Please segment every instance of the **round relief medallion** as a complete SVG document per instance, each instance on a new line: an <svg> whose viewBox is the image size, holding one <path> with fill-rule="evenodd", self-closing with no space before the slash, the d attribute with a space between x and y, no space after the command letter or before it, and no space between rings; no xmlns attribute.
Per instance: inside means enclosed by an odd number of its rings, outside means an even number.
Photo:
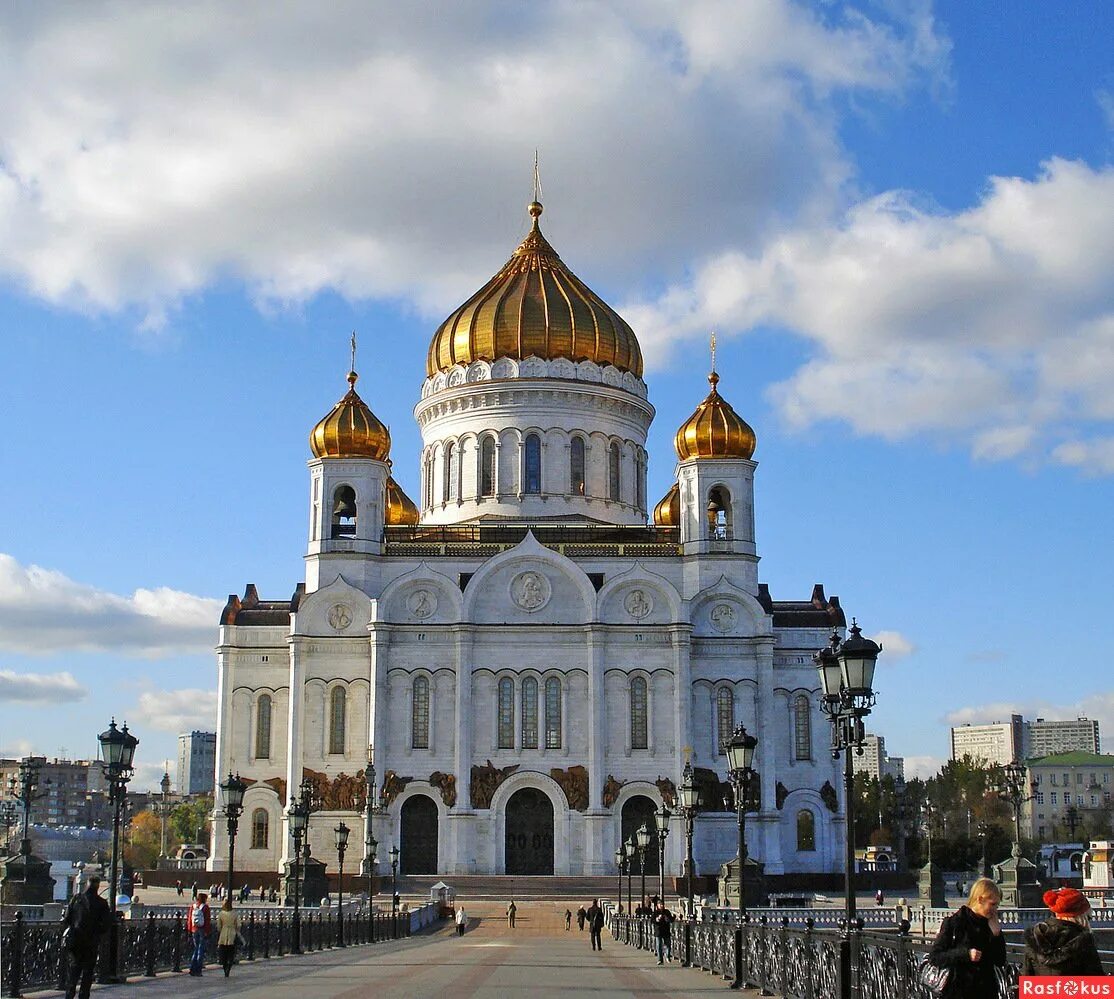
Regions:
<svg viewBox="0 0 1114 999"><path fill-rule="evenodd" d="M423 620L430 617L435 613L437 606L436 596L430 591L425 589L419 589L410 594L406 602L407 608L416 618Z"/></svg>
<svg viewBox="0 0 1114 999"><path fill-rule="evenodd" d="M718 631L722 633L726 633L734 630L736 621L736 613L734 609L730 604L724 603L720 603L713 608L710 614L710 620L713 627Z"/></svg>
<svg viewBox="0 0 1114 999"><path fill-rule="evenodd" d="M349 627L352 622L353 617L351 608L345 604L339 603L332 606L329 610L327 616L327 621L332 628L337 631L341 631Z"/></svg>
<svg viewBox="0 0 1114 999"><path fill-rule="evenodd" d="M540 610L549 601L552 592L549 580L541 573L534 571L527 571L518 574L512 580L510 586L510 594L512 601L517 607L530 612Z"/></svg>
<svg viewBox="0 0 1114 999"><path fill-rule="evenodd" d="M650 614L653 608L652 598L644 590L636 589L628 593L624 601L624 606L628 614L636 620L641 620Z"/></svg>

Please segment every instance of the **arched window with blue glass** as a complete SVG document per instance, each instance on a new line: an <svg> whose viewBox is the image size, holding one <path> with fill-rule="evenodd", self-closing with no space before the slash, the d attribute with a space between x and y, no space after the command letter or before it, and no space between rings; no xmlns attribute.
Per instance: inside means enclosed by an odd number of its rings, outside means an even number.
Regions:
<svg viewBox="0 0 1114 999"><path fill-rule="evenodd" d="M537 494L541 492L541 444L540 437L536 434L530 434L525 438L524 447L524 493Z"/></svg>

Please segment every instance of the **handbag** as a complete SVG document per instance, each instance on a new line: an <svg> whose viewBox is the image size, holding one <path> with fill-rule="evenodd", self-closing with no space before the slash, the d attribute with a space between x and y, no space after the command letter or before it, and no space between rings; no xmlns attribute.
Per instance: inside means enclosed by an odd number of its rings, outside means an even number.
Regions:
<svg viewBox="0 0 1114 999"><path fill-rule="evenodd" d="M950 969L936 966L930 963L927 954L922 957L917 973L916 979L918 983L933 996L943 996L950 980Z"/></svg>

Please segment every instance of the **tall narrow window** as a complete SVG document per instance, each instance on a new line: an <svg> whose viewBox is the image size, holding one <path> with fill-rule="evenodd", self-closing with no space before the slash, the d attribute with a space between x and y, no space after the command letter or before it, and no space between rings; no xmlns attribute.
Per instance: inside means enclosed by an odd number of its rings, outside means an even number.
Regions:
<svg viewBox="0 0 1114 999"><path fill-rule="evenodd" d="M630 693L631 749L648 749L647 700L647 683L643 677L634 677L631 682Z"/></svg>
<svg viewBox="0 0 1114 999"><path fill-rule="evenodd" d="M259 807L252 812L251 835L251 849L266 849L268 845L268 830L269 824L267 811Z"/></svg>
<svg viewBox="0 0 1114 999"><path fill-rule="evenodd" d="M620 449L618 443L613 442L610 446L609 451L609 499L616 501L620 501L620 487L621 483L620 470Z"/></svg>
<svg viewBox="0 0 1114 999"><path fill-rule="evenodd" d="M524 445L524 493L541 493L541 445L540 438L535 434L531 434L526 437Z"/></svg>
<svg viewBox="0 0 1114 999"><path fill-rule="evenodd" d="M427 509L432 508L434 500L434 468L435 464L433 451L427 454L425 465L425 501L424 505Z"/></svg>
<svg viewBox="0 0 1114 999"><path fill-rule="evenodd" d="M356 538L357 510L355 490L349 485L341 485L335 490L333 498L332 523L331 538Z"/></svg>
<svg viewBox="0 0 1114 999"><path fill-rule="evenodd" d="M495 492L495 441L493 437L488 436L483 438L481 445L480 480L480 495L485 496L493 496Z"/></svg>
<svg viewBox="0 0 1114 999"><path fill-rule="evenodd" d="M429 749L429 704L430 694L428 677L418 676L413 680L412 697L412 749Z"/></svg>
<svg viewBox="0 0 1114 999"><path fill-rule="evenodd" d="M521 690L522 710L522 748L538 749L538 684L536 679L529 677L523 680Z"/></svg>
<svg viewBox="0 0 1114 999"><path fill-rule="evenodd" d="M514 688L513 679L504 676L498 683L498 725L497 742L498 748L514 749Z"/></svg>
<svg viewBox="0 0 1114 999"><path fill-rule="evenodd" d="M457 489L459 458L459 450L455 444L450 442L446 447L444 455L443 478L442 494L444 503L457 499Z"/></svg>
<svg viewBox="0 0 1114 999"><path fill-rule="evenodd" d="M583 438L575 436L571 439L570 450L570 493L578 495L585 495L585 447Z"/></svg>
<svg viewBox="0 0 1114 999"><path fill-rule="evenodd" d="M809 810L803 810L798 812L796 820L797 850L801 852L808 852L815 851L815 821L813 813Z"/></svg>
<svg viewBox="0 0 1114 999"><path fill-rule="evenodd" d="M345 748L346 700L346 693L344 688L339 686L334 688L331 695L330 708L329 753L333 755L343 755Z"/></svg>
<svg viewBox="0 0 1114 999"><path fill-rule="evenodd" d="M812 756L811 731L810 702L807 695L801 694L794 699L794 751L796 760L810 760Z"/></svg>
<svg viewBox="0 0 1114 999"><path fill-rule="evenodd" d="M718 486L710 490L707 512L709 539L716 540L732 540L731 506L730 497L726 489Z"/></svg>
<svg viewBox="0 0 1114 999"><path fill-rule="evenodd" d="M724 745L725 741L731 738L735 729L733 691L726 687L720 687L716 694L718 750L721 755L727 754Z"/></svg>
<svg viewBox="0 0 1114 999"><path fill-rule="evenodd" d="M257 704L255 755L256 759L270 759L271 736L272 702L270 695L264 694L259 697Z"/></svg>
<svg viewBox="0 0 1114 999"><path fill-rule="evenodd" d="M550 677L545 684L545 745L547 749L560 748L561 744L561 681L555 677Z"/></svg>
<svg viewBox="0 0 1114 999"><path fill-rule="evenodd" d="M646 458L644 453L640 452L636 455L635 470L636 507L644 510L646 505L645 496Z"/></svg>

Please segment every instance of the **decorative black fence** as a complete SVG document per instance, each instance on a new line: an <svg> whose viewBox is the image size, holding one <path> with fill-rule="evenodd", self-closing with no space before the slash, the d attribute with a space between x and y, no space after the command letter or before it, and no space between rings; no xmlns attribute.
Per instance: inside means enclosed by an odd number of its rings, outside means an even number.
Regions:
<svg viewBox="0 0 1114 999"><path fill-rule="evenodd" d="M277 957L298 950L309 952L339 946L342 932L344 945L361 945L392 940L411 935L410 913L375 912L370 919L366 910L342 914L303 912L296 928L290 913L249 911L243 917L240 931L244 942L235 955L240 962ZM13 922L5 926L0 945L0 996L19 997L24 990L63 988L69 971L67 954L61 944L61 923L32 923L18 913ZM151 911L144 920L127 921L119 918L117 940L117 966L121 978L182 970L193 950L182 913L159 915ZM206 964L218 962L215 927L206 944ZM107 937L102 943L97 972L103 974L108 965L109 947Z"/></svg>
<svg viewBox="0 0 1114 999"><path fill-rule="evenodd" d="M854 994L862 999L932 999L932 995L915 982L917 967L932 945L911 939L907 921L891 932L856 929L846 935L835 929L815 929L809 919L804 928L790 928L788 917L772 921L763 915L756 920L746 920L739 929L730 924L677 920L672 924L670 940L673 958L729 981L762 989L764 993L792 999L830 999L843 993L843 976L850 975ZM612 935L622 943L652 952L656 946L654 926L647 918L612 915ZM1016 986L1024 949L1019 941L1008 941L1007 950L1009 984ZM1114 955L1102 952L1107 973L1114 973Z"/></svg>

